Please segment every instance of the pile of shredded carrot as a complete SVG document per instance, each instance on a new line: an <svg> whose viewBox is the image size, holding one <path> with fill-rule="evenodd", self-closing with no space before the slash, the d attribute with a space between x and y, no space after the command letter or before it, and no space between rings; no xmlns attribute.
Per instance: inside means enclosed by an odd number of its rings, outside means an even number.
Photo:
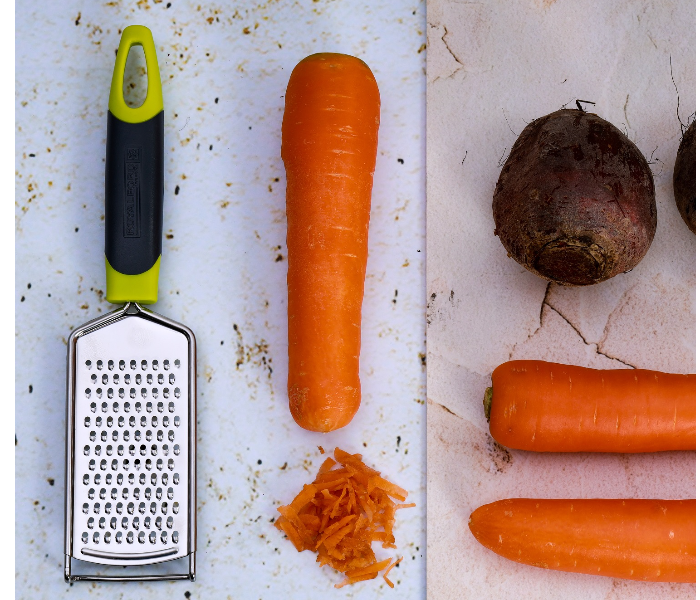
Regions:
<svg viewBox="0 0 700 600"><path fill-rule="evenodd" d="M386 576L403 558L378 561L371 547L372 542L382 542L382 548L396 548L393 532L396 509L415 507L415 503L397 504L392 499L406 501L407 491L381 477L379 472L365 465L360 454L351 455L336 447L333 458L326 458L312 484L304 485L302 490L289 505L277 508L280 515L274 525L286 534L298 551L309 550L318 554L317 559L321 567L328 564L347 577L335 588L375 578L384 568L383 578L391 588L395 586Z"/></svg>

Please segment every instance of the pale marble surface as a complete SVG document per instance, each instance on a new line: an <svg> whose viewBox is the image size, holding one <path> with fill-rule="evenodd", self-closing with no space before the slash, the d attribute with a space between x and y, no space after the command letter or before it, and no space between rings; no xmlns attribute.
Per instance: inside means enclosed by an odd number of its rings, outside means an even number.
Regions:
<svg viewBox="0 0 700 600"><path fill-rule="evenodd" d="M368 2L332 1L207 2L152 0L102 2L29 0L17 4L16 81L16 577L16 598L311 598L330 594L339 598L421 598L425 596L425 367L424 199L425 7L421 0ZM193 328L198 340L198 577L196 583L66 585L63 581L63 497L66 340L71 329L112 308L104 300L103 184L107 99L120 28L136 23L150 27L156 41L165 99L165 238L157 311ZM348 52L364 59L375 72L382 97L381 127L370 230L370 253L364 308L361 371L364 404L349 428L324 436L300 430L288 414L286 391L286 263L283 165L279 155L283 95L292 67L305 56L318 51ZM376 550L379 556L403 555L406 559L393 573L394 591L379 579L334 591L342 576L317 566L311 553L298 553L270 523L280 502L288 503L320 465L317 444L357 451L407 490L418 508L400 512L396 527L397 551Z"/></svg>
<svg viewBox="0 0 700 600"><path fill-rule="evenodd" d="M480 505L505 497L695 497L695 453L663 453L645 456L599 455L538 455L495 447L483 414L482 397L494 367L511 358L536 358L600 368L642 367L677 372L695 372L695 237L681 220L672 197L672 171L681 132L675 109L679 97L679 116L685 123L695 107L695 10L692 1L652 3L643 0L603 2L497 0L487 3L430 0L428 4L427 138L428 325L428 596L432 599L550 599L694 598L695 585L649 584L542 570L507 561L479 545L466 527L469 514ZM650 161L655 178L658 219L656 237L646 257L633 271L592 287L578 289L549 285L508 258L494 231L491 203L502 157L507 155L524 124L578 98L598 102L592 109L625 131ZM678 97L669 72L670 55Z"/></svg>

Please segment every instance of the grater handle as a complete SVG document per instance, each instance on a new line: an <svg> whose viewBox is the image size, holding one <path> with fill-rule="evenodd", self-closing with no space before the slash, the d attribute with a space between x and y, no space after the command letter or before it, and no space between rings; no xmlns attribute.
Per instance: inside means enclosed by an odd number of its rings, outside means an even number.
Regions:
<svg viewBox="0 0 700 600"><path fill-rule="evenodd" d="M163 147L163 103L160 77L155 46L150 30L144 26L134 25L124 29L117 53L110 92L107 131L105 179L105 252L107 283L106 299L113 303L139 302L145 305L157 302L159 266L162 249L164 152ZM139 108L128 108L123 97L123 81L127 58L131 47L142 46L146 60L148 88L146 100Z"/></svg>

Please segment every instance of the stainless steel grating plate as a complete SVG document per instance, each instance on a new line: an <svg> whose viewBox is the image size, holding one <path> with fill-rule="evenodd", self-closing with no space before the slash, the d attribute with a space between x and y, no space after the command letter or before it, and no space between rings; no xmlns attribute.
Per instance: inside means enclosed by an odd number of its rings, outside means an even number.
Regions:
<svg viewBox="0 0 700 600"><path fill-rule="evenodd" d="M150 564L187 556L192 550L189 515L191 510L190 459L193 450L190 436L192 407L191 390L190 342L185 328L179 329L155 321L142 311L130 316L125 310L118 319L90 323L75 334L72 464L72 533L66 533L73 545L70 555L81 560L103 564L124 565Z"/></svg>

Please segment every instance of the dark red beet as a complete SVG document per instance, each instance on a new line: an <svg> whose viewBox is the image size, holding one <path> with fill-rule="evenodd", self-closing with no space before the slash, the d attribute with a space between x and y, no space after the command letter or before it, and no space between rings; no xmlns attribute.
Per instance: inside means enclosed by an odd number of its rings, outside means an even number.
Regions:
<svg viewBox="0 0 700 600"><path fill-rule="evenodd" d="M683 135L676 158L673 177L674 191L675 200L679 211L684 221L692 232L696 233L696 149L695 120Z"/></svg>
<svg viewBox="0 0 700 600"><path fill-rule="evenodd" d="M633 143L613 125L596 115L575 109L562 109L534 121L526 127L516 141L500 175L493 197L493 211L497 234L510 256L529 270L548 280L567 285L588 285L604 281L637 265L647 251L655 234L657 219L653 177L645 158Z"/></svg>

